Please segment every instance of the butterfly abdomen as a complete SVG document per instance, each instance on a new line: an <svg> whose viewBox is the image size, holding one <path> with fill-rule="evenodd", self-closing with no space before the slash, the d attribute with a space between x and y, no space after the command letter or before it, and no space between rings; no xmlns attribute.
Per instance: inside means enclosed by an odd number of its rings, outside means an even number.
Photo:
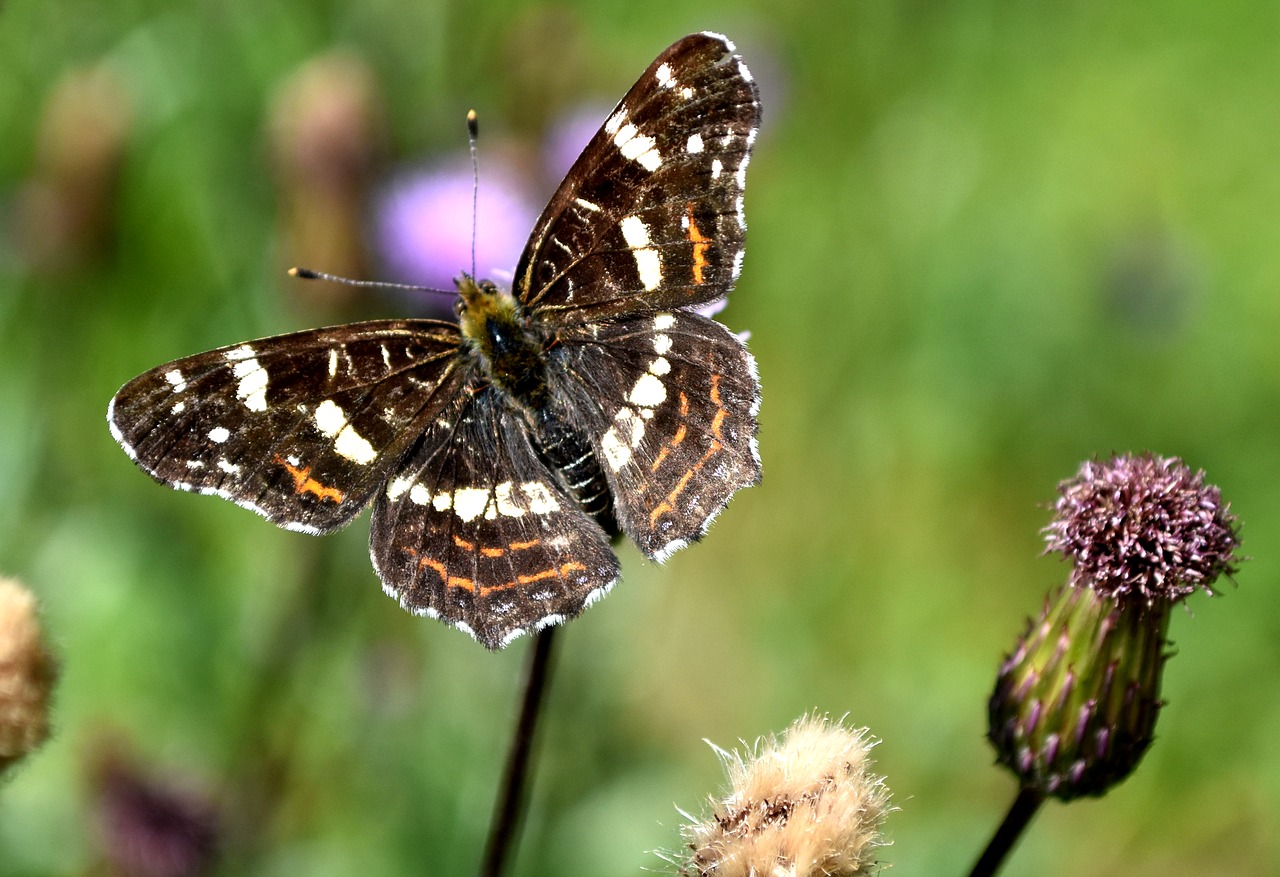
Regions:
<svg viewBox="0 0 1280 877"><path fill-rule="evenodd" d="M543 408L536 412L531 420L539 453L560 476L566 489L584 511L593 517L611 538L619 532L612 498L607 481L596 455L583 435L558 418L549 408Z"/></svg>
<svg viewBox="0 0 1280 877"><path fill-rule="evenodd" d="M459 317L463 333L492 384L502 392L510 406L519 413L540 456L560 477L563 486L583 511L592 516L611 537L618 533L611 494L601 466L587 439L554 411L546 375L545 339L529 322L518 302L509 293L484 280L478 283L463 275L458 284L461 297Z"/></svg>

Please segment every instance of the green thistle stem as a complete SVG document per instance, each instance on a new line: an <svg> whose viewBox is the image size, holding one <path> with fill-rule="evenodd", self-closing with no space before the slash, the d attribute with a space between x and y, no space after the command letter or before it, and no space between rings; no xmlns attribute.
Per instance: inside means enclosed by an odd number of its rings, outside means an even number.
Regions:
<svg viewBox="0 0 1280 877"><path fill-rule="evenodd" d="M527 782L533 741L548 682L550 661L556 626L550 626L535 634L526 669L523 700L508 755L499 795L496 803L479 877L500 877L517 833L527 793Z"/></svg>
<svg viewBox="0 0 1280 877"><path fill-rule="evenodd" d="M1004 819L970 872L970 877L990 877L998 872L1004 861L1044 801L1044 797L1039 791L1023 786L1019 791Z"/></svg>

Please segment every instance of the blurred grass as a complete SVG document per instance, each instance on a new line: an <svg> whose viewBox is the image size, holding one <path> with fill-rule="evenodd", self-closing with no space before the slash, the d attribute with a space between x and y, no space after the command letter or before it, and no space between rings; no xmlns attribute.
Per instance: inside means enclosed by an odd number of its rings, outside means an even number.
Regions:
<svg viewBox="0 0 1280 877"><path fill-rule="evenodd" d="M750 172L748 261L725 322L750 331L766 389L760 431L766 481L736 498L705 542L657 569L624 548L625 582L565 632L525 840L513 873L623 875L662 865L648 850L678 846L676 805L693 810L719 779L703 737L724 745L776 730L813 707L871 726L897 804L885 857L896 875L964 873L1013 794L985 745L985 702L999 658L1064 569L1036 555L1054 485L1090 456L1149 448L1205 469L1245 522L1241 585L1177 618L1158 741L1136 775L1104 800L1047 808L1012 860L1009 875L1264 873L1277 861L1280 809L1276 560L1279 555L1280 241L1276 40L1280 14L1269 4L764 3L569 5L270 2L84 4L17 1L0 8L0 413L0 569L35 589L64 669L53 740L0 790L0 871L15 875L88 874L96 865L89 764L105 740L123 740L146 767L237 802L225 874L466 874L480 855L526 642L496 656L383 598L367 560L365 520L324 541L278 531L230 504L169 492L143 478L113 444L102 420L109 396L134 373L179 355L324 320L278 277L284 253L266 141L267 109L282 83L310 58L339 47L370 63L381 85L396 157L465 151L461 115L474 104L492 129L518 135L532 57L555 74L545 21L571 22L589 81L569 80L567 99L617 98L661 48L691 29L729 32L765 86L766 122ZM125 83L133 108L106 247L57 270L31 268L16 204L38 161L41 108L66 72L100 63Z"/></svg>

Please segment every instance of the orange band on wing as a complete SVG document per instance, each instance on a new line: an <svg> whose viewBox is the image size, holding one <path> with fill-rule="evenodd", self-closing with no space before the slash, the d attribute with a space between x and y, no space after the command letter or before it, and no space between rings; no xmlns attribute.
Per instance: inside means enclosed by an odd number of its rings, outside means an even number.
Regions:
<svg viewBox="0 0 1280 877"><path fill-rule="evenodd" d="M704 269L710 265L705 254L711 240L703 235L698 226L693 211L693 202L689 202L687 206L688 232L688 238L693 244L693 278L695 284L702 284L704 280Z"/></svg>
<svg viewBox="0 0 1280 877"><path fill-rule="evenodd" d="M334 487L325 485L315 479L310 477L311 467L296 467L276 454L272 461L284 467L294 480L296 493L300 494L313 493L320 501L329 500L340 504L344 498L343 492Z"/></svg>

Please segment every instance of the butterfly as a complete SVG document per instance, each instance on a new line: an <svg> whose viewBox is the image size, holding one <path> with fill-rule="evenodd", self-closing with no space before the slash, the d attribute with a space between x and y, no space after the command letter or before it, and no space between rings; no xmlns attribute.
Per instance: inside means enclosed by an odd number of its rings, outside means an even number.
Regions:
<svg viewBox="0 0 1280 877"><path fill-rule="evenodd" d="M694 309L723 298L738 278L744 253L744 177L761 118L757 87L729 39L703 32L678 40L652 63L595 134L537 220L508 290L463 274L458 280L457 323L420 319L378 320L292 333L224 347L152 368L123 386L111 401L107 418L114 437L143 471L170 487L225 497L284 528L314 534L335 532L372 503L371 559L386 591L412 612L438 618L496 650L525 633L570 619L610 590L621 570L610 540L624 534L649 558L660 562L704 533L735 492L760 480L756 417L761 397L755 362L739 336Z"/></svg>

